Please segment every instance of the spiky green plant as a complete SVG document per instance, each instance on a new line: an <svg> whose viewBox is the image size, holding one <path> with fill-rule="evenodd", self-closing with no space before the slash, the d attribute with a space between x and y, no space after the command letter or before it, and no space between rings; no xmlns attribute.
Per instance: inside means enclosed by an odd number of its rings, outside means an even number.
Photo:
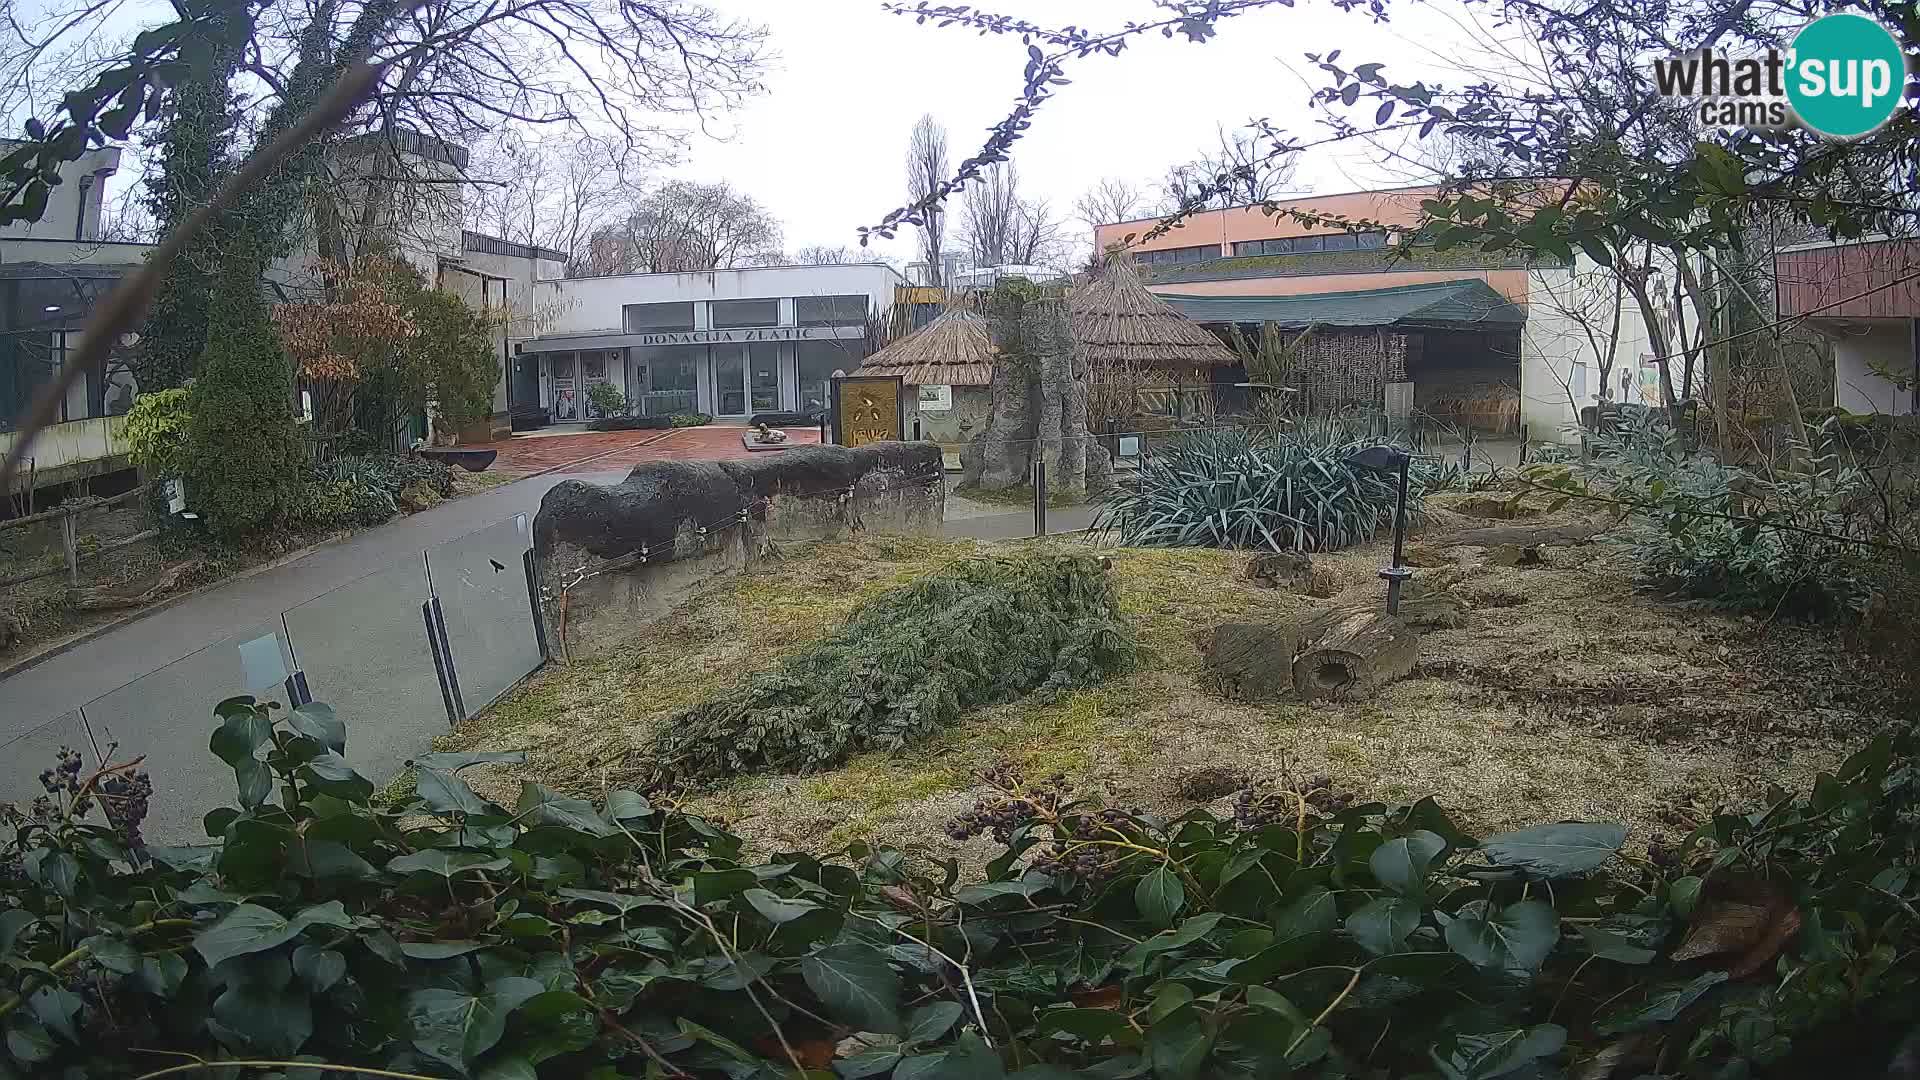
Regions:
<svg viewBox="0 0 1920 1080"><path fill-rule="evenodd" d="M1257 436L1234 430L1201 431L1184 435L1142 463L1136 487L1109 498L1097 526L1128 546L1192 546L1328 552L1365 541L1392 524L1397 482L1393 475L1349 466L1345 460L1355 452L1390 440L1347 434L1339 424L1305 422L1280 435ZM1437 464L1415 457L1408 503L1410 523L1424 519L1424 495L1438 478Z"/></svg>

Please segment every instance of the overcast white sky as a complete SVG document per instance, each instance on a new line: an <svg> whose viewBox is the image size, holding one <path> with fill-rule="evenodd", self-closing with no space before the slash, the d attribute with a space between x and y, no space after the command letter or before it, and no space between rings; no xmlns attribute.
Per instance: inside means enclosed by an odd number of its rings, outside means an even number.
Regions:
<svg viewBox="0 0 1920 1080"><path fill-rule="evenodd" d="M725 142L698 137L677 174L704 180L725 178L769 207L784 222L788 252L810 244L854 244L857 226L874 222L904 200L903 164L910 128L921 114L930 113L947 126L953 163L970 155L1012 105L1020 86L1025 50L1017 36L981 36L956 26L943 29L882 11L877 0L713 0L718 8L766 25L780 58L766 80L768 92L722 122L733 133ZM1049 199L1064 217L1078 194L1105 175L1146 183L1216 140L1216 124L1241 125L1258 116L1310 137L1318 133L1302 76L1325 81L1303 54L1343 48L1342 64L1387 61L1389 77L1435 73L1439 56L1457 56L1469 40L1459 3L1395 4L1390 24L1339 11L1325 0L1299 0L1299 7L1259 11L1221 22L1219 36L1204 44L1141 36L1120 56L1071 61L1064 86L1013 151L1026 191ZM1041 25L1116 28L1129 20L1150 20L1158 9L1146 0L1005 0L986 9L1019 14ZM1295 185L1319 194L1408 181L1407 166L1375 167L1366 159L1380 156L1357 147L1351 152L1311 154ZM880 249L903 262L914 258L914 240L906 232Z"/></svg>

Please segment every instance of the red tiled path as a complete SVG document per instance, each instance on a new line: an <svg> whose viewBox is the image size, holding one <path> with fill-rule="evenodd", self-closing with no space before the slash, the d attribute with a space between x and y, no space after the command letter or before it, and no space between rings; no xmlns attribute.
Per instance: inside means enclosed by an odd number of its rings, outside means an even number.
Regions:
<svg viewBox="0 0 1920 1080"><path fill-rule="evenodd" d="M598 432L542 437L519 437L507 441L460 447L466 449L498 451L492 470L512 475L526 475L556 469L566 473L620 471L650 460L714 460L746 458L751 453L741 444L741 427L710 426L659 431ZM789 445L814 445L819 441L817 428L788 428Z"/></svg>

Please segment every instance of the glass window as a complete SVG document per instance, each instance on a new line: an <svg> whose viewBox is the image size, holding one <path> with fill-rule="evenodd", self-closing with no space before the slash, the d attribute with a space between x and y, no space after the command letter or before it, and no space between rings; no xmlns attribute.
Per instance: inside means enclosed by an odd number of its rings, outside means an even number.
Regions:
<svg viewBox="0 0 1920 1080"><path fill-rule="evenodd" d="M1385 248L1386 244L1387 233L1380 231L1357 233L1358 248L1365 250Z"/></svg>
<svg viewBox="0 0 1920 1080"><path fill-rule="evenodd" d="M690 331L694 328L694 312L692 302L625 305L624 310L625 326L627 333L640 333Z"/></svg>
<svg viewBox="0 0 1920 1080"><path fill-rule="evenodd" d="M796 299L796 323L801 326L822 326L840 324L857 324L865 322L868 312L868 298L864 295L837 295L839 296L800 297Z"/></svg>
<svg viewBox="0 0 1920 1080"><path fill-rule="evenodd" d="M864 340L808 341L799 343L797 359L798 391L797 409L804 413L828 409L831 401L830 378L835 369L851 373L861 363L866 347Z"/></svg>
<svg viewBox="0 0 1920 1080"><path fill-rule="evenodd" d="M716 329L766 327L778 325L779 300L775 299L713 301L711 305L711 324Z"/></svg>
<svg viewBox="0 0 1920 1080"><path fill-rule="evenodd" d="M635 348L635 386L642 388L634 407L637 414L647 416L666 416L697 411L697 367L707 356L706 346L671 346Z"/></svg>
<svg viewBox="0 0 1920 1080"><path fill-rule="evenodd" d="M1351 233L1342 233L1324 236L1324 249L1328 251L1335 251L1356 250L1358 237Z"/></svg>

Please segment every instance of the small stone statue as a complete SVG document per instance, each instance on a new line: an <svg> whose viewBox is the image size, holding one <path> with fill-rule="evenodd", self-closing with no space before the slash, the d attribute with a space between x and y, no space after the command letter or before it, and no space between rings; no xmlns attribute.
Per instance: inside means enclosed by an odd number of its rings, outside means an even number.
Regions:
<svg viewBox="0 0 1920 1080"><path fill-rule="evenodd" d="M754 426L754 441L762 444L775 445L787 441L788 436L785 431L773 428L764 422Z"/></svg>

